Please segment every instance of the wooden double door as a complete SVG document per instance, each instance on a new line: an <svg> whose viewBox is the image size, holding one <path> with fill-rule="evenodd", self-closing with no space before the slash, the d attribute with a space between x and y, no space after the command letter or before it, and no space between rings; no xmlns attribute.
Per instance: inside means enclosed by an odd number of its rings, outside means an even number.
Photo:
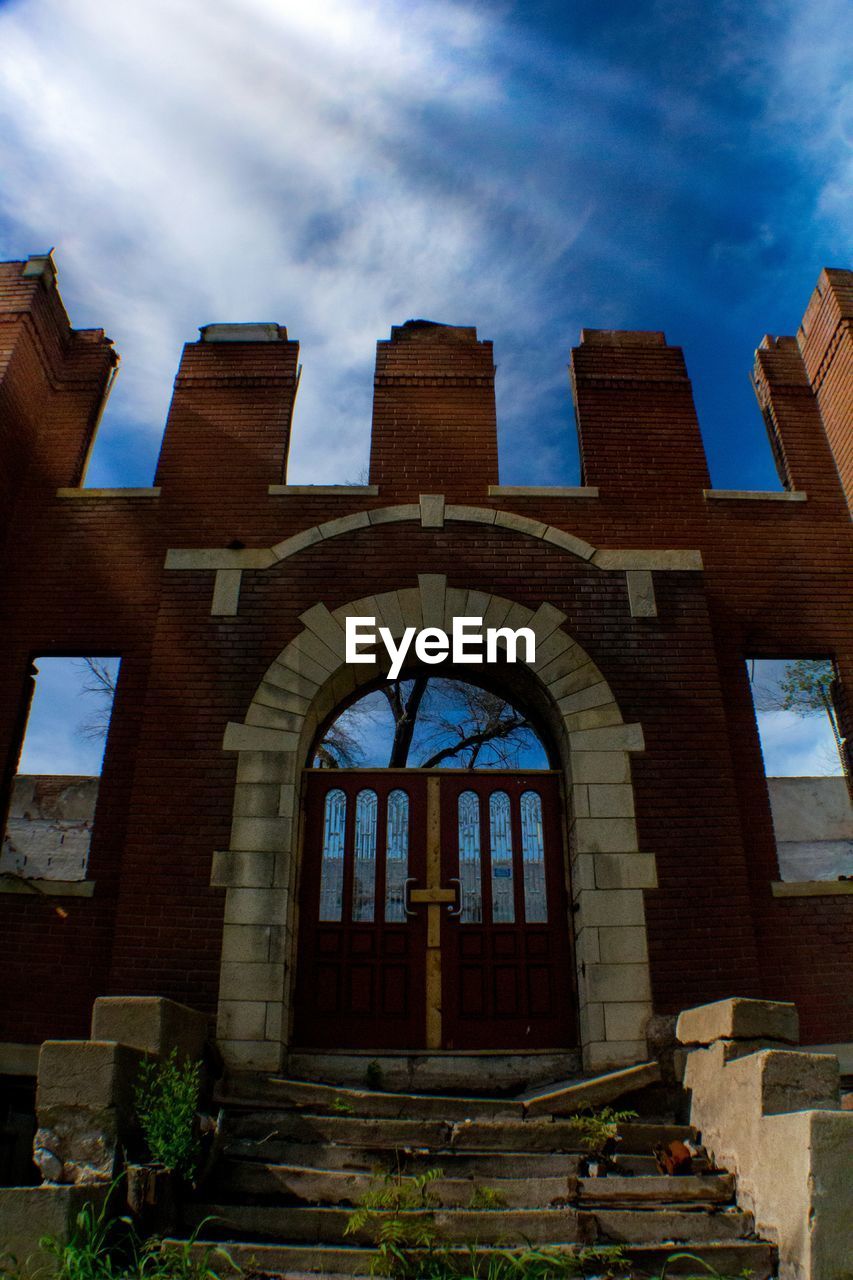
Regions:
<svg viewBox="0 0 853 1280"><path fill-rule="evenodd" d="M308 770L304 782L304 826L294 1040L302 1048L371 1049L539 1049L572 1046L578 1041L563 847L559 776L549 771L503 772Z"/></svg>

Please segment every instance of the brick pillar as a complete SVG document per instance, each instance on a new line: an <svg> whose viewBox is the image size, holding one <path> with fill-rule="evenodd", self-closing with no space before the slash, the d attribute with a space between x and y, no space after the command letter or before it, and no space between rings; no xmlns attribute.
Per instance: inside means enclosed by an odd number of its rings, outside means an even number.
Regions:
<svg viewBox="0 0 853 1280"><path fill-rule="evenodd" d="M811 387L816 396L824 427L841 478L849 508L853 509L853 271L825 269L821 274L798 333L798 343Z"/></svg>
<svg viewBox="0 0 853 1280"><path fill-rule="evenodd" d="M392 329L390 341L379 341L377 349L369 481L380 486L383 497L416 502L420 493L442 492L452 499L483 499L490 485L499 483L492 342L477 340L476 329L445 326L425 321L411 321Z"/></svg>
<svg viewBox="0 0 853 1280"><path fill-rule="evenodd" d="M582 330L581 345L572 351L571 374L578 428L583 484L600 485L604 494L630 495L697 492L711 485L689 379L681 349L668 346L662 332Z"/></svg>
<svg viewBox="0 0 853 1280"><path fill-rule="evenodd" d="M72 330L59 296L51 257L42 255L25 261L0 263L0 535L3 519L10 520L15 502L25 500L29 504L63 486L74 486L80 482L108 386L118 361L111 343L101 330Z"/></svg>
<svg viewBox="0 0 853 1280"><path fill-rule="evenodd" d="M176 381L155 479L167 494L212 510L222 500L259 499L270 484L281 484L285 475L293 410L298 381L298 342L288 340L286 328L275 324L225 324L204 326L199 342L185 345Z"/></svg>
<svg viewBox="0 0 853 1280"><path fill-rule="evenodd" d="M781 479L788 489L805 491L811 500L819 498L841 501L838 473L822 420L817 400L812 390L797 340L791 337L766 337L756 352L753 379Z"/></svg>

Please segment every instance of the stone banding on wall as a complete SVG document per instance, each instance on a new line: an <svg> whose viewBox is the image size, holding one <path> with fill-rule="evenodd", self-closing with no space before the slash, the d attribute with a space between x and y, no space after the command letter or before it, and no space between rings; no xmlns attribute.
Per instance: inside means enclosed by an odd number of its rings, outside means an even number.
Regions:
<svg viewBox="0 0 853 1280"><path fill-rule="evenodd" d="M318 729L333 710L383 673L382 663L353 669L344 662L344 621L349 616L377 616L397 638L406 626L436 625L451 631L455 616L483 616L485 626L530 626L538 637L536 662L503 668L504 688L514 682L548 725L571 799L570 857L582 1044L586 1066L622 1065L645 1057L644 1025L652 1010L643 890L656 887L654 856L638 849L629 753L644 750L641 726L625 724L604 676L585 651L561 629L566 615L547 602L533 610L505 598L448 586L444 574L423 574L417 585L350 602L331 612L320 603L300 615L305 628L268 667L242 723L228 724L222 747L239 753L230 849L214 854L212 884L226 889L218 1032L224 1055L233 1069L277 1070L288 1038L292 984L296 953L296 901L298 870L298 791L301 772Z"/></svg>
<svg viewBox="0 0 853 1280"><path fill-rule="evenodd" d="M456 504L445 504L444 494L421 494L419 504L407 504L354 513L328 521L292 536L273 547L252 550L210 549L169 550L164 567L171 570L204 569L216 572L210 612L213 617L235 616L238 612L243 569L266 569L318 542L373 525L418 520L424 528L443 528L446 521L490 524L550 543L604 570L625 570L630 612L634 617L655 617L657 612L651 570L679 570L696 571L702 568L701 553L689 549L639 550L597 550L588 543L561 529L516 513Z"/></svg>
<svg viewBox="0 0 853 1280"><path fill-rule="evenodd" d="M418 504L402 504L349 514L301 531L270 548L234 550L230 549L171 549L166 553L165 568L169 570L212 570L216 575L211 612L212 616L232 616L237 613L240 584L239 572L245 569L264 570L318 542L371 526L410 521L419 523L428 528L443 528L446 522L480 523L508 529L554 545L603 570L625 570L633 616L654 616L653 586L649 580L639 592L637 573L627 579L630 571L699 571L703 567L700 551L688 549L598 549L564 530L513 512L456 504L446 504L443 494L422 494ZM635 613L635 600L643 598Z"/></svg>

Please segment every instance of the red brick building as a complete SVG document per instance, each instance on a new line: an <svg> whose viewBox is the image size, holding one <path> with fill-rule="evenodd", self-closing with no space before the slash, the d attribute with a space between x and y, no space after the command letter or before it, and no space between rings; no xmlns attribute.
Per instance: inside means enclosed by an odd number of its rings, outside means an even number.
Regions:
<svg viewBox="0 0 853 1280"><path fill-rule="evenodd" d="M121 655L120 672L85 881L74 890L5 883L0 1043L86 1036L93 998L100 994L161 994L218 1015L218 1038L232 1066L272 1070L291 1046L307 1047L322 1013L340 1048L352 1047L358 1028L397 1027L387 1046L426 1050L581 1045L590 1067L645 1057L644 1026L652 1011L670 1012L732 994L797 1002L805 1043L853 1041L853 883L781 884L745 658L833 657L842 725L853 736L853 423L851 421L853 273L826 271L796 338L764 338L754 364L755 385L785 488L772 494L712 490L682 351L660 333L585 331L571 357L583 483L578 488L516 488L499 485L492 348L474 330L413 322L378 344L369 485L290 486L285 481L299 345L278 325L209 326L184 351L152 489L88 490L79 485L117 357L102 331L71 329L47 258L0 265L0 755L9 792L25 727L31 664L35 656ZM535 720L554 769L505 781L511 805L539 786L543 805L550 917L510 930L498 917L466 935L452 881L460 779L412 771L396 781L409 798L407 909L414 915L321 929L316 916L323 831L328 845L330 777L304 771L323 725L377 676L377 668L347 664L342 649L347 616L374 615L397 635L405 624L449 627L454 616L483 616L487 625L530 626L537 636L536 661L481 670ZM515 863L515 924L523 925L525 864ZM389 777L375 774L380 826L390 811ZM510 827L516 845L530 833L514 808ZM371 780L342 778L346 801ZM485 806L490 785L479 776L470 784Z"/></svg>

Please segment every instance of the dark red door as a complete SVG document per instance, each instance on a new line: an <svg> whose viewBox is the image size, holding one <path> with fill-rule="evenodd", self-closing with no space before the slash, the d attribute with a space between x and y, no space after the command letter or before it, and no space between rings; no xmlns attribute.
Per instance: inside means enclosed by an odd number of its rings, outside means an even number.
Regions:
<svg viewBox="0 0 853 1280"><path fill-rule="evenodd" d="M560 817L559 778L550 773L506 774L484 772L473 775L445 773L442 779L442 879L459 885L459 900L442 918L442 1024L445 1049L492 1049L555 1048L577 1043L569 920Z"/></svg>
<svg viewBox="0 0 853 1280"><path fill-rule="evenodd" d="M371 1049L547 1049L576 1044L576 1021L558 777L551 773L321 770L306 772L294 1042L304 1048Z"/></svg>
<svg viewBox="0 0 853 1280"><path fill-rule="evenodd" d="M426 821L424 779L416 774L322 770L305 774L305 808L294 1041L305 1048L418 1048L424 1044L426 924L423 913L406 915L408 882L423 883Z"/></svg>

